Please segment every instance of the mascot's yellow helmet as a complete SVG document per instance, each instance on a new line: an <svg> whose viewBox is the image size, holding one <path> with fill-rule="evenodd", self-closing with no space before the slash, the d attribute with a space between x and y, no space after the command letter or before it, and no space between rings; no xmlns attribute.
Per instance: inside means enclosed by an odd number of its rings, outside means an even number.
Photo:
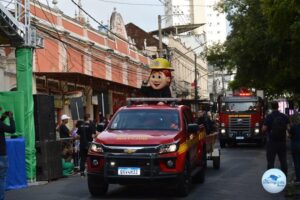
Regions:
<svg viewBox="0 0 300 200"><path fill-rule="evenodd" d="M150 67L150 69L157 70L167 69L168 70L174 70L171 66L170 62L167 60L163 58L156 58L158 59L154 59L151 64Z"/></svg>

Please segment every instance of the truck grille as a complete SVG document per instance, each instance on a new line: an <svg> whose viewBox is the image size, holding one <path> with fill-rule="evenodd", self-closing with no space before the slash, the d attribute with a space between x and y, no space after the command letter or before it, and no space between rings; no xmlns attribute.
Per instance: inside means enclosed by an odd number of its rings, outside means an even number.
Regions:
<svg viewBox="0 0 300 200"><path fill-rule="evenodd" d="M107 154L105 157L106 163L106 176L111 177L118 176L118 167L137 167L141 168L141 173L140 177L150 177L158 174L159 172L159 163L157 157L152 155L145 155L141 156L131 155L122 155L118 154L118 155L111 154ZM114 166L110 166L111 161L112 162L116 163L115 164Z"/></svg>
<svg viewBox="0 0 300 200"><path fill-rule="evenodd" d="M135 153L158 153L159 149L159 145L151 146L121 146L103 145L102 143L103 151L106 153L130 153L128 152Z"/></svg>
<svg viewBox="0 0 300 200"><path fill-rule="evenodd" d="M230 117L229 120L229 132L236 132L243 131L250 132L251 118L249 117Z"/></svg>

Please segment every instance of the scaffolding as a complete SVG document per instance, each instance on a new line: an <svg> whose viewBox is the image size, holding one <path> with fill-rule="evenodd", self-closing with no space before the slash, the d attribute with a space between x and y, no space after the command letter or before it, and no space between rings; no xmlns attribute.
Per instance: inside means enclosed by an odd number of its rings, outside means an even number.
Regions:
<svg viewBox="0 0 300 200"><path fill-rule="evenodd" d="M0 45L4 46L25 47L38 47L42 46L43 41L38 36L37 38L36 29L31 26L30 5L30 0L0 0Z"/></svg>

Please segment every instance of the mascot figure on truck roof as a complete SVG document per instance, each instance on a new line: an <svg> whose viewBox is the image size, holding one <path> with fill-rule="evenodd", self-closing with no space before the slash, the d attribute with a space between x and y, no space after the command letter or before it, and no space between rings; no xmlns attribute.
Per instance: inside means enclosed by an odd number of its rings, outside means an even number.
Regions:
<svg viewBox="0 0 300 200"><path fill-rule="evenodd" d="M166 98L171 97L170 84L171 84L172 76L171 71L174 71L173 70L169 61L163 58L158 58L154 60L153 61L151 65L150 64L151 73L149 77L146 81L143 81L141 88L141 92L144 97L161 97Z"/></svg>

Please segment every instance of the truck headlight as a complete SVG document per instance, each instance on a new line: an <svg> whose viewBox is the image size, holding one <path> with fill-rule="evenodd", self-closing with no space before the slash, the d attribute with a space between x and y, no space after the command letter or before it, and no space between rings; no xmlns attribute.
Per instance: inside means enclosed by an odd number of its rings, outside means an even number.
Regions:
<svg viewBox="0 0 300 200"><path fill-rule="evenodd" d="M225 129L221 129L221 133L224 134L226 133L226 130Z"/></svg>
<svg viewBox="0 0 300 200"><path fill-rule="evenodd" d="M259 129L257 128L255 128L254 133L257 134L259 133Z"/></svg>
<svg viewBox="0 0 300 200"><path fill-rule="evenodd" d="M92 143L91 143L90 147L90 151L97 153L103 153L103 149L101 145L100 144Z"/></svg>
<svg viewBox="0 0 300 200"><path fill-rule="evenodd" d="M167 153L172 153L177 151L178 149L178 145L179 147L178 143L172 143L168 144L165 144L160 146L159 151L160 154Z"/></svg>
<svg viewBox="0 0 300 200"><path fill-rule="evenodd" d="M259 125L259 123L255 123L255 126L258 127Z"/></svg>
<svg viewBox="0 0 300 200"><path fill-rule="evenodd" d="M225 127L225 123L221 123L221 127Z"/></svg>

